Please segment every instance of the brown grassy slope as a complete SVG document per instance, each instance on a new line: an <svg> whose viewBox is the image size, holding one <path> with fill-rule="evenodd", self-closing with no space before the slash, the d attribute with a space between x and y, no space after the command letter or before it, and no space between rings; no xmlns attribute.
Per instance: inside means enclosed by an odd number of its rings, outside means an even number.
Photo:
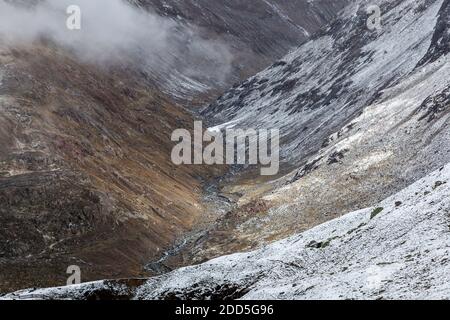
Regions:
<svg viewBox="0 0 450 320"><path fill-rule="evenodd" d="M211 168L181 166L176 168L170 161L171 142L170 135L174 128L191 128L192 124L191 116L169 102L166 98L141 81L140 77L124 69L106 70L77 62L63 52L42 45L14 50L0 48L0 72L2 81L0 91L0 291L8 291L31 286L49 286L65 284L67 265L76 264L82 268L82 280L142 275L142 265L155 257L174 240L175 236L190 228L203 211L200 199L201 184L200 177L208 178Z"/></svg>

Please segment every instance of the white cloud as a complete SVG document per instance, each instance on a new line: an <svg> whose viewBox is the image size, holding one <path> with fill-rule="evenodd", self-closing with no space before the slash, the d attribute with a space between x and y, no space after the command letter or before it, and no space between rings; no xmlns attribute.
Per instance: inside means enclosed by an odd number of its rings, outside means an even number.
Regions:
<svg viewBox="0 0 450 320"><path fill-rule="evenodd" d="M226 46L222 42L203 39L198 29L138 8L122 0L38 0L33 3L7 0L0 0L0 41L15 45L26 44L46 38L71 51L79 58L90 62L106 64L115 63L139 63L141 68L155 72L166 72L175 67L185 75L195 78L216 78L221 80L228 74L231 61L231 56ZM65 24L68 17L66 10L69 5L78 5L81 9L81 30L69 30Z"/></svg>

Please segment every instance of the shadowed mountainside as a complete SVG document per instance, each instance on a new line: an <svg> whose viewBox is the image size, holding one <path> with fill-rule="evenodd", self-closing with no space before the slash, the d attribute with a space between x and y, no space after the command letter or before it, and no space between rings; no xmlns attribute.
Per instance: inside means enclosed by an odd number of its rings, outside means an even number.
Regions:
<svg viewBox="0 0 450 320"><path fill-rule="evenodd" d="M170 136L174 127L190 127L193 118L155 89L143 85L138 76L123 70L103 70L91 65L82 65L61 50L36 45L12 50L1 48L0 125L1 129L0 164L0 261L1 269L8 271L0 274L1 289L5 290L32 285L47 285L64 281L67 266L73 264L81 265L85 279L137 275L142 274L142 266L172 242L175 236L190 229L202 212L200 175L206 179L215 168L189 167L176 167L170 160L171 145Z"/></svg>
<svg viewBox="0 0 450 320"><path fill-rule="evenodd" d="M197 105L211 102L208 94L219 94L224 90L263 69L302 43L326 24L334 19L339 11L345 7L349 0L318 0L314 1L302 0L273 0L247 1L233 0L229 1L213 0L127 0L131 3L183 24L195 26L198 32L204 39L208 39L223 43L231 55L230 72L226 79L222 82L211 83L211 78L206 75L192 78L189 74L184 71L187 62L181 55L174 73L167 79L167 75L163 75L155 80L164 84L162 88L185 103ZM149 76L154 77L150 71Z"/></svg>
<svg viewBox="0 0 450 320"><path fill-rule="evenodd" d="M202 262L229 253L257 248L265 243L281 239L352 211L371 206L409 185L450 161L449 82L450 66L446 39L449 33L449 1L378 0L380 1L357 1L349 5L330 26L272 66L228 91L214 103L203 110L202 114L213 121L214 130L229 128L280 128L282 168L288 170L271 182L256 178L247 170L239 171L228 180L223 181L219 190L225 194L238 199L237 206L190 240L182 256L189 263ZM372 31L367 28L367 6L378 4L383 12L381 31Z"/></svg>

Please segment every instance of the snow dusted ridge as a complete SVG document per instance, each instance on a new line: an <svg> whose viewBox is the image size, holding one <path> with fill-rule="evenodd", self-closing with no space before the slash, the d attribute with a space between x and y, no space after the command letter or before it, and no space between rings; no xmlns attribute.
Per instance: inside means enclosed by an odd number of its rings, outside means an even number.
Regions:
<svg viewBox="0 0 450 320"><path fill-rule="evenodd" d="M152 279L138 290L136 298L164 298L172 296L184 298L206 298L213 295L219 288L236 288L236 298L253 299L294 299L393 298L450 298L450 196L450 165L448 165L381 203L376 207L354 212L293 237L273 244L254 252L222 257L202 265L183 269L159 278Z"/></svg>
<svg viewBox="0 0 450 320"><path fill-rule="evenodd" d="M19 291L2 297L6 299L311 299L423 299L450 298L450 77L449 33L450 0L358 0L349 5L332 25L270 68L230 90L202 113L213 120L215 130L226 127L281 128L284 158L296 169L270 184L270 188L249 192L249 206L254 194L261 196L265 206L255 215L224 219L223 225L231 225L224 234L221 222L196 244L192 251L207 257L221 255L229 248L249 248L256 243L262 246L255 251L224 256L200 265L180 269L162 276L149 279L94 282L71 287ZM382 31L376 32L366 29L366 6L378 4L382 10ZM275 239L286 239L267 245L261 244Z"/></svg>
<svg viewBox="0 0 450 320"><path fill-rule="evenodd" d="M445 8L449 7L448 0L357 0L348 5L339 18L325 30L314 37L271 67L233 88L204 110L203 114L215 120L214 125L227 127L230 123L237 127L280 128L283 137L282 156L291 162L300 163L308 156L318 151L326 139L332 134L337 132L359 115L365 107L383 100L383 91L401 81L417 68L427 54L437 34L445 33L446 27L445 23L436 28L439 19L449 21L448 13ZM379 32L369 30L366 25L368 17L366 10L370 5L379 5L382 13L382 28ZM446 52L438 49L437 56L444 56ZM448 83L444 79L441 84L444 88ZM432 94L427 90L423 96Z"/></svg>
<svg viewBox="0 0 450 320"><path fill-rule="evenodd" d="M254 299L435 299L450 298L450 163L374 207L353 212L307 231L248 253L242 253L221 257L197 266L183 268L162 276L139 281L133 286L123 281L104 281L69 287L21 291L4 296L3 299L79 299L124 297L138 299L213 299L217 298Z"/></svg>
<svg viewBox="0 0 450 320"><path fill-rule="evenodd" d="M208 240L196 243L195 253L202 258L217 257L217 253L236 244L241 248L254 248L262 242L282 239L352 211L371 206L410 185L450 161L450 61L448 36L450 32L450 0L358 0L352 2L330 26L271 67L232 89L203 111L205 115L214 119L213 128L280 128L281 168L293 167L292 172L271 183L270 187L230 188L230 192L240 192L246 195L239 200L241 204L251 203L258 194L267 202L269 209L258 216L235 222L232 235L221 236L221 230L228 228L228 221L207 236ZM379 32L369 30L366 25L368 16L366 10L369 5L379 5L382 13L382 28Z"/></svg>

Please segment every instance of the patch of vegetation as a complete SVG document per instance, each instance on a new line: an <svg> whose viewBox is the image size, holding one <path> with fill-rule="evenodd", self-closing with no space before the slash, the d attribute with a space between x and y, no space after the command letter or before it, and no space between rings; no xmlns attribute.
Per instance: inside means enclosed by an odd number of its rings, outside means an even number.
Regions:
<svg viewBox="0 0 450 320"><path fill-rule="evenodd" d="M371 219L375 218L375 217L381 213L384 209L383 207L377 207L379 208L375 208L372 212L370 218Z"/></svg>
<svg viewBox="0 0 450 320"><path fill-rule="evenodd" d="M329 246L333 240L334 240L340 237L332 237L325 241L320 242L314 241L314 240L310 242L307 246L309 248L319 249L323 249Z"/></svg>
<svg viewBox="0 0 450 320"><path fill-rule="evenodd" d="M436 181L434 186L433 189L434 190L443 185L444 184L446 183L441 181Z"/></svg>
<svg viewBox="0 0 450 320"><path fill-rule="evenodd" d="M312 241L308 244L307 245L308 248L313 248L317 249L321 248L322 244L322 242L318 242L314 240Z"/></svg>
<svg viewBox="0 0 450 320"><path fill-rule="evenodd" d="M329 246L331 242L331 239L327 239L329 240L322 242L320 249L321 247L321 249L325 248Z"/></svg>
<svg viewBox="0 0 450 320"><path fill-rule="evenodd" d="M350 235L361 228L367 225L365 224L367 223L363 223L361 224L357 227L348 231L347 234L348 235Z"/></svg>
<svg viewBox="0 0 450 320"><path fill-rule="evenodd" d="M344 159L346 151L347 152L349 151L346 149L341 151L336 151L329 156L327 164L329 165L339 163Z"/></svg>
<svg viewBox="0 0 450 320"><path fill-rule="evenodd" d="M391 265L395 263L396 262L381 262L376 264L378 265L376 266L382 266Z"/></svg>

